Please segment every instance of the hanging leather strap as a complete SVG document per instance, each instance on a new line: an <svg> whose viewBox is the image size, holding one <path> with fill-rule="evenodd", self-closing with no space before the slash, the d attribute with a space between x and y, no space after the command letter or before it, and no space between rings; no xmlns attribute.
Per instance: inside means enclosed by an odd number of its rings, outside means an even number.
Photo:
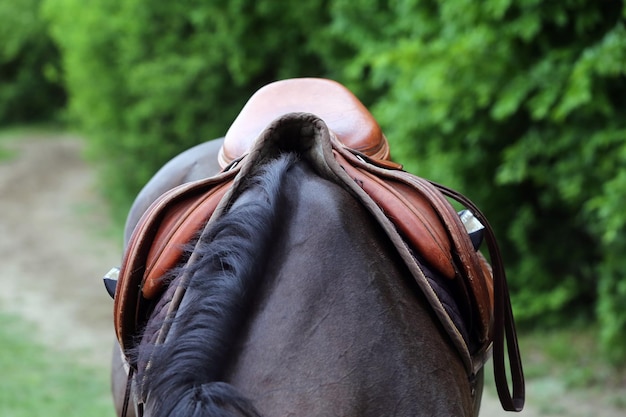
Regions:
<svg viewBox="0 0 626 417"><path fill-rule="evenodd" d="M121 412L121 417L127 417L129 404L131 397L131 390L134 373L133 367L129 367L126 385L125 390L124 399Z"/></svg>
<svg viewBox="0 0 626 417"><path fill-rule="evenodd" d="M494 374L495 382L498 394L502 407L508 411L520 411L524 408L525 396L525 384L513 313L509 294L504 265L494 232L485 216L471 201L461 194L445 186L429 181L445 195L455 200L469 209L485 228L485 239L488 249L493 272L494 288L494 313L493 346ZM505 361L505 339L511 375L512 393L507 380Z"/></svg>

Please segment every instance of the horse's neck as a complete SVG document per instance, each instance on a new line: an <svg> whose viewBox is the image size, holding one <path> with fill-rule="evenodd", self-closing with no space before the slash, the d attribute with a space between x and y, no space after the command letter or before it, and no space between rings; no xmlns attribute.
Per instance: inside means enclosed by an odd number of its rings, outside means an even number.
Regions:
<svg viewBox="0 0 626 417"><path fill-rule="evenodd" d="M415 289L403 266L370 217L350 195L335 185L307 173L307 169L299 165L292 169L284 189L286 202L283 227L275 242L276 246L258 297L258 305L227 376L231 382L256 403L263 415L342 415L346 416L413 415L421 411L426 415L463 415L472 409L470 389L464 367L438 327L423 298Z"/></svg>

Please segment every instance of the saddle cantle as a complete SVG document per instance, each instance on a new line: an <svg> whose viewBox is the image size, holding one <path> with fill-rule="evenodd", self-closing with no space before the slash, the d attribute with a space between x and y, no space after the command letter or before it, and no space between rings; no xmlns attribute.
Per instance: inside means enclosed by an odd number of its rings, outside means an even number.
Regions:
<svg viewBox="0 0 626 417"><path fill-rule="evenodd" d="M144 214L134 231L125 254L116 291L114 320L118 339L124 351L132 348L138 330L146 319L152 302L166 289L162 274L182 261L183 248L222 212L236 195L239 182L256 169L255 165L272 153L296 150L311 160L319 173L343 186L358 198L383 227L408 267L461 356L470 377L483 367L493 342L496 382L504 409L520 409L523 405L523 377L504 272L493 233L484 217L474 205L458 193L405 172L389 160L389 146L378 125L362 104L343 87L327 80L305 79L278 82L258 91L246 106L229 131L220 154L220 163L229 165L217 176L181 185L160 197ZM447 312L416 258L416 254L454 285L467 312L472 340L467 340ZM494 269L493 275L485 259L475 251L462 223L445 196L455 198L471 210L487 230L486 239ZM506 337L513 382L513 398L509 393L504 364L504 341ZM314 114L293 112L300 109L321 111L327 119ZM347 129L340 137L333 128ZM326 108L322 104L325 99L335 104ZM291 92L304 102L294 102Z"/></svg>
<svg viewBox="0 0 626 417"><path fill-rule="evenodd" d="M300 78L279 81L266 85L255 93L247 102L227 132L218 159L222 168L247 153L258 137L272 121L288 113L308 113L315 114L327 124L341 143L350 148L380 160L390 160L389 145L378 124L371 114L359 100L344 86L334 81L316 78Z"/></svg>

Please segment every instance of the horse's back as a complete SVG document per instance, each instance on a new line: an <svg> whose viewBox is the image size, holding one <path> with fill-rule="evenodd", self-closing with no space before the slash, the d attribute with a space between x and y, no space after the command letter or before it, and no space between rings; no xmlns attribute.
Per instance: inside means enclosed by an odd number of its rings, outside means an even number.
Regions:
<svg viewBox="0 0 626 417"><path fill-rule="evenodd" d="M466 372L458 356L439 327L428 305L380 228L355 198L337 185L315 174L301 161L291 169L283 189L285 203L282 232L277 237L260 292L256 297L259 302L228 372L228 380L254 401L263 415L351 416L416 415L472 415L474 407Z"/></svg>
<svg viewBox="0 0 626 417"><path fill-rule="evenodd" d="M127 243L140 218L157 198L166 192L184 183L206 178L215 175L221 170L217 158L220 149L223 143L223 138L204 142L182 152L174 157L155 173L138 194L134 201L127 217L125 229L125 243Z"/></svg>

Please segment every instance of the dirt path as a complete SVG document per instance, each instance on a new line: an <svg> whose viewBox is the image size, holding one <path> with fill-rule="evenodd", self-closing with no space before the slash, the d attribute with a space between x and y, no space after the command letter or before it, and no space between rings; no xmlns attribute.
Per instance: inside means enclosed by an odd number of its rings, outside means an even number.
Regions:
<svg viewBox="0 0 626 417"><path fill-rule="evenodd" d="M81 143L76 137L58 135L49 137L25 136L1 145L17 151L17 157L0 163L0 310L16 313L35 324L43 341L56 349L69 351L82 361L108 369L113 336L111 312L113 303L104 290L101 277L111 267L119 264L122 245L101 236L108 224L95 189L93 171L80 159ZM520 416L530 417L544 415L591 416L624 417L624 412L590 398L568 395L558 381L536 381L528 385L529 398L527 406ZM487 385L481 413L481 417L515 416L502 410L492 388ZM538 407L532 399L533 395L543 397L543 405Z"/></svg>
<svg viewBox="0 0 626 417"><path fill-rule="evenodd" d="M0 264L0 306L2 310L16 313L35 323L43 340L56 348L80 352L79 358L92 364L107 366L113 339L111 320L112 301L106 293L100 278L108 267L119 264L120 248L108 240L96 238L106 229L105 219L98 207L99 201L94 189L94 176L80 157L81 143L74 137L56 136L51 138L27 137L5 144L17 152L17 158L0 163Z"/></svg>

